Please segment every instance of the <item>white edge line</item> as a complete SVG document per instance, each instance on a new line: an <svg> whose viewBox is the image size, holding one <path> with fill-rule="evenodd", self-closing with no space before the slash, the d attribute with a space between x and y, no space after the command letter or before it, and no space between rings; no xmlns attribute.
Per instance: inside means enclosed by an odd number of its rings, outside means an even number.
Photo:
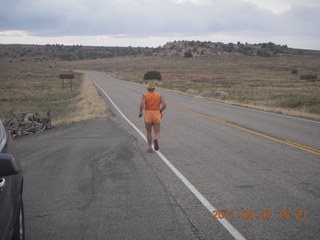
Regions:
<svg viewBox="0 0 320 240"><path fill-rule="evenodd" d="M6 133L4 129L4 127L1 120L0 121L0 136L2 137L2 141L0 143L0 152L1 152L7 141L7 137Z"/></svg>
<svg viewBox="0 0 320 240"><path fill-rule="evenodd" d="M156 151L157 154L164 162L176 175L186 186L198 199L207 209L212 215L213 211L217 211L217 209L211 205L211 203L193 186L171 162L160 152ZM139 134L147 143L147 140L144 134L127 118L115 104L105 91L92 79L90 74L91 81L92 80L95 85L108 99L121 115ZM240 232L233 227L226 219L218 219L220 218L216 219L221 223L230 234L237 240L245 240L245 239Z"/></svg>

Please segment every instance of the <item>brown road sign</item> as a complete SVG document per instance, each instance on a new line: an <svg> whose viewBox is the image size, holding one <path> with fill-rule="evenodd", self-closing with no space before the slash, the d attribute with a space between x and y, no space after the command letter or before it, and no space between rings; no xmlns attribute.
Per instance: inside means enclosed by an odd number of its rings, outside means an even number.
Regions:
<svg viewBox="0 0 320 240"><path fill-rule="evenodd" d="M74 80L75 76L74 74L60 74L59 76L62 81L62 87L65 88L65 84L64 80L68 79L70 80L70 84L71 92L73 87L72 80L73 78Z"/></svg>
<svg viewBox="0 0 320 240"><path fill-rule="evenodd" d="M59 75L60 79L74 79L75 77L75 75L73 74L61 74Z"/></svg>

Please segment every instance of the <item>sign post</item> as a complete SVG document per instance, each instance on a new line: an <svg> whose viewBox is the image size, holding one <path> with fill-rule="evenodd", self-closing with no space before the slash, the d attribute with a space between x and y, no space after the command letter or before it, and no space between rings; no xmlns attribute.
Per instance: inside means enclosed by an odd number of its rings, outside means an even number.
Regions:
<svg viewBox="0 0 320 240"><path fill-rule="evenodd" d="M65 86L64 81L65 79L69 79L71 82L71 86L70 84L71 88L71 92L73 90L72 81L73 78L74 80L75 76L74 74L60 74L59 76L62 81L62 85L64 90L64 84Z"/></svg>

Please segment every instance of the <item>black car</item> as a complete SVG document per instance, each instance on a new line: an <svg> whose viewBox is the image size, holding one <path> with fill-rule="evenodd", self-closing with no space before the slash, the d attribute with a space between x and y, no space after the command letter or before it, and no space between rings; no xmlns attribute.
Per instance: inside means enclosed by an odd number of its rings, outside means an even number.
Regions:
<svg viewBox="0 0 320 240"><path fill-rule="evenodd" d="M15 149L12 137L3 125L0 119L0 240L13 240L24 239L25 232L24 231L24 214L22 196L23 182L23 178L21 168L15 154Z"/></svg>

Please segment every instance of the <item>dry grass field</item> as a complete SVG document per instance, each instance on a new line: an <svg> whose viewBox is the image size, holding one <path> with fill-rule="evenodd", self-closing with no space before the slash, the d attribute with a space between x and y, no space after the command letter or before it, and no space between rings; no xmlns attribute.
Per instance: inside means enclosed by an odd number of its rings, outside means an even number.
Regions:
<svg viewBox="0 0 320 240"><path fill-rule="evenodd" d="M94 86L87 76L76 73L73 82L73 89L71 92L70 81L65 81L65 88L62 87L62 82L59 78L59 74L69 73L57 68L56 70L54 62L35 62L29 58L23 61L15 60L1 61L0 66L0 119L7 119L19 117L21 113L30 112L36 112L45 117L49 111L51 115L53 125L58 125L66 123L76 122L96 117L103 117L106 113L106 102L102 100Z"/></svg>
<svg viewBox="0 0 320 240"><path fill-rule="evenodd" d="M173 56L169 57L154 56L144 57L132 57L112 58L96 60L68 62L59 62L58 67L78 68L104 71L117 78L123 80L143 83L142 79L146 71L154 70L159 71L162 75L162 80L158 82L158 86L182 92L186 94L194 95L228 103L268 111L276 112L289 115L313 119L320 120L320 79L315 80L301 80L300 75L315 75L320 78L320 54L316 55L286 55L270 57L265 57L238 55L227 55L203 57L186 58ZM292 70L298 70L296 74L291 73Z"/></svg>
<svg viewBox="0 0 320 240"><path fill-rule="evenodd" d="M227 54L187 58L179 56L158 56L116 57L92 60L71 61L45 60L37 61L33 58L2 58L0 64L0 118L10 118L23 112L29 111L38 112L43 115L50 111L54 125L83 120L90 118L104 116L106 112L106 105L97 92L93 85L85 75L76 74L76 78L73 82L75 88L71 92L68 85L63 90L59 74L64 73L63 69L79 69L103 71L121 80L143 83L143 77L146 71L155 70L162 74L162 80L158 82L158 86L187 94L194 95L233 104L290 115L320 120L320 53L315 53L308 55L287 55L267 57L249 56L234 54ZM319 77L315 80L301 80L300 75L315 75ZM292 74L292 70L298 70L297 74Z"/></svg>

